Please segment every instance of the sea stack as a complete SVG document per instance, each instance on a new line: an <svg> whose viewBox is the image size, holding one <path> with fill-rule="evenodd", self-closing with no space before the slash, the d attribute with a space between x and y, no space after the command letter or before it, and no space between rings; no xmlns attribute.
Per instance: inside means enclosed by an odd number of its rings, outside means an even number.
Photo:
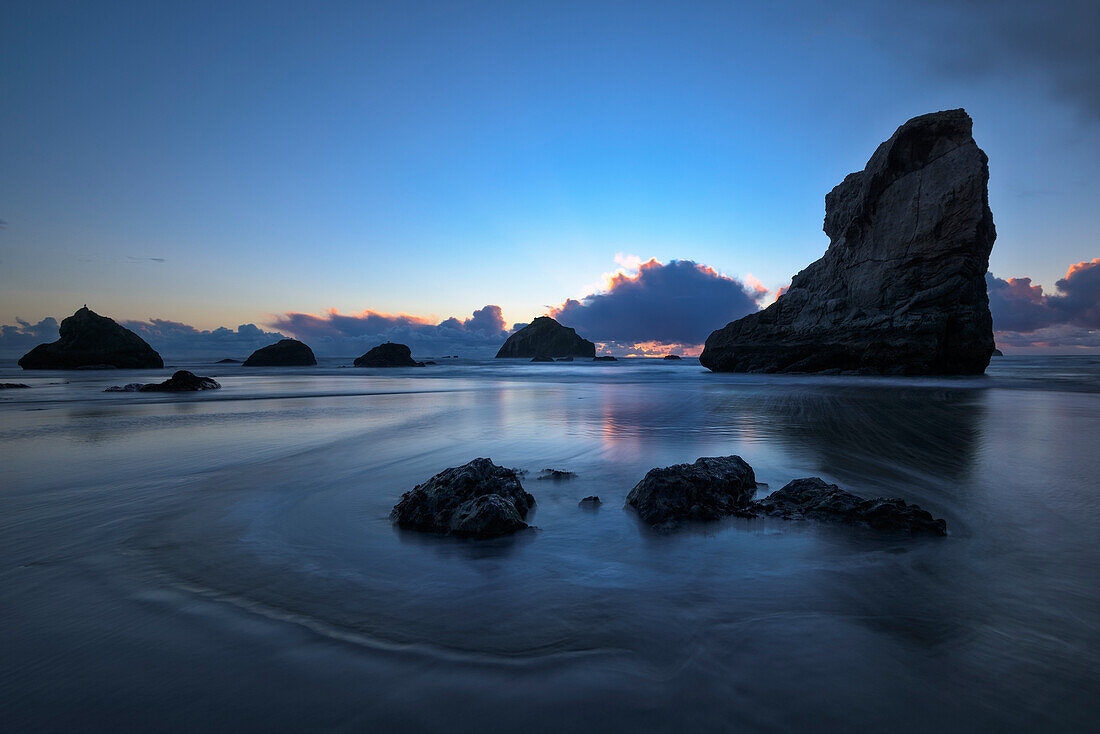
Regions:
<svg viewBox="0 0 1100 734"><path fill-rule="evenodd" d="M372 348L365 354L354 360L354 367L423 367L426 363L413 360L410 349L407 345L388 342Z"/></svg>
<svg viewBox="0 0 1100 734"><path fill-rule="evenodd" d="M744 372L856 372L874 374L981 374L995 349L984 274L996 234L988 200L988 158L972 138L972 120L963 109L926 114L908 121L877 149L862 172L850 174L826 196L824 230L831 240L825 255L795 276L788 291L767 308L725 326L709 335L699 361L710 370Z"/></svg>
<svg viewBox="0 0 1100 734"><path fill-rule="evenodd" d="M60 325L58 341L37 346L21 358L18 363L24 370L39 369L77 369L91 367L101 367L127 369L150 369L163 368L163 361L160 355L137 334L121 326L111 319L97 314L85 305L72 316L65 318Z"/></svg>
<svg viewBox="0 0 1100 734"><path fill-rule="evenodd" d="M545 357L549 358L570 357L595 358L595 347L594 343L580 337L573 328L566 327L549 317L539 317L507 338L495 357L500 358L526 358Z"/></svg>
<svg viewBox="0 0 1100 734"><path fill-rule="evenodd" d="M246 367L261 366L312 366L317 364L313 351L305 344L295 339L283 339L276 343L257 350L242 364Z"/></svg>

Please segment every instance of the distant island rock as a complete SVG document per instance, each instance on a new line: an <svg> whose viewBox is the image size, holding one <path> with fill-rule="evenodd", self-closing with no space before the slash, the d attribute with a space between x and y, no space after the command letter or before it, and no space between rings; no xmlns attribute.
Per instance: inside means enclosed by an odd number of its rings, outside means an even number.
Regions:
<svg viewBox="0 0 1100 734"><path fill-rule="evenodd" d="M826 196L824 230L831 240L826 254L794 277L790 288L769 307L727 325L709 335L699 361L712 371L799 372L839 371L884 374L981 374L995 349L984 274L996 235L988 200L988 158L972 138L972 120L963 109L926 114L909 120L876 150L863 171L850 174Z"/></svg>
<svg viewBox="0 0 1100 734"><path fill-rule="evenodd" d="M98 315L85 305L74 314L61 322L59 341L37 346L21 358L18 363L24 370L43 369L55 369L68 370L87 368L154 369L164 367L162 357L139 336L109 318Z"/></svg>
<svg viewBox="0 0 1100 734"><path fill-rule="evenodd" d="M663 359L669 361L680 360L683 358L679 355L673 354L670 354L663 356Z"/></svg>
<svg viewBox="0 0 1100 734"><path fill-rule="evenodd" d="M670 529L687 520L701 521L716 520L739 512L748 506L754 496L756 485L753 469L739 456L732 455L724 457L701 457L693 463L651 469L646 475L628 494L626 504L634 509L643 521L659 529Z"/></svg>
<svg viewBox="0 0 1100 734"><path fill-rule="evenodd" d="M207 377L201 377L185 370L179 370L173 374L171 378L160 383L130 383L123 386L116 386L108 387L104 392L176 392L199 391L215 389L220 389L221 385L214 379Z"/></svg>
<svg viewBox="0 0 1100 734"><path fill-rule="evenodd" d="M575 329L566 327L549 317L538 317L526 326L509 336L496 355L497 358L572 357L591 358L595 356L595 344L577 335Z"/></svg>
<svg viewBox="0 0 1100 734"><path fill-rule="evenodd" d="M215 364L239 364L240 360L235 359L231 358L223 358L225 359L218 360Z"/></svg>
<svg viewBox="0 0 1100 734"><path fill-rule="evenodd" d="M391 521L403 528L469 538L491 538L510 534L529 527L525 521L536 500L524 490L515 471L497 465L487 458L478 458L462 466L446 469L404 494L391 513Z"/></svg>
<svg viewBox="0 0 1100 734"><path fill-rule="evenodd" d="M617 358L611 355L601 355L593 358L593 361L610 362L618 361Z"/></svg>
<svg viewBox="0 0 1100 734"><path fill-rule="evenodd" d="M283 339L276 343L257 350L250 355L242 365L247 367L258 366L312 366L317 364L315 356L309 346L295 339Z"/></svg>
<svg viewBox="0 0 1100 734"><path fill-rule="evenodd" d="M354 360L354 367L424 367L425 363L412 360L410 348L406 345L388 342L371 348L368 352Z"/></svg>

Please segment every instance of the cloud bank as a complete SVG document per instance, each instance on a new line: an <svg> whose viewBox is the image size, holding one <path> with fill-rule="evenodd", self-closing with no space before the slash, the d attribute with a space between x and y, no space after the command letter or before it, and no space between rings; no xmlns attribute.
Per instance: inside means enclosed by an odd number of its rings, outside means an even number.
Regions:
<svg viewBox="0 0 1100 734"><path fill-rule="evenodd" d="M235 330L224 327L208 330L200 330L188 324L164 319L151 318L147 321L120 321L121 325L137 333L166 359L192 358L196 359L245 358L255 350L286 337L282 333L264 331L252 323L240 325Z"/></svg>
<svg viewBox="0 0 1100 734"><path fill-rule="evenodd" d="M689 260L672 260L665 264L653 259L643 262L636 259L636 273L620 270L609 277L603 290L579 299L568 299L559 306L550 309L550 315L561 323L574 328L586 338L629 353L680 351L694 352L712 331L731 321L758 310L768 290L751 276L747 276L744 282L721 274L709 267ZM629 267L632 258L616 258Z"/></svg>
<svg viewBox="0 0 1100 734"><path fill-rule="evenodd" d="M1100 257L1070 266L1065 277L1056 282L1057 293L1046 294L1041 285L1033 285L1029 277L1001 279L987 272L986 280L998 345L1021 347L1035 346L1047 348L1064 347L1100 347Z"/></svg>

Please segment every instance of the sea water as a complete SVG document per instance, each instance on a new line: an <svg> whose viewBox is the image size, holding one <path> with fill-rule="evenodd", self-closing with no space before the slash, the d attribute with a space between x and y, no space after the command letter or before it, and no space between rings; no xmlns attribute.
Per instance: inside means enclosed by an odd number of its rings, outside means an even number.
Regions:
<svg viewBox="0 0 1100 734"><path fill-rule="evenodd" d="M554 363L452 360L418 369L354 369L334 359L314 368L254 369L234 365L178 364L222 383L218 391L180 394L103 393L108 385L165 379L168 371L32 372L0 367L0 382L26 382L31 389L0 391L0 724L6 731L49 730L637 731L642 730L1082 731L1095 725L1100 684L1100 359L1086 357L995 358L985 377L913 379L710 374L693 360ZM819 476L860 495L904 498L947 520L947 538L888 537L863 528L738 518L656 535L623 508L626 494L651 468L731 453L752 464L764 495L799 477ZM480 456L526 472L521 481L537 500L531 531L492 541L459 540L396 530L387 516L401 494L438 472ZM576 472L571 481L539 481L544 467ZM598 510L577 506L587 494L602 498Z"/></svg>

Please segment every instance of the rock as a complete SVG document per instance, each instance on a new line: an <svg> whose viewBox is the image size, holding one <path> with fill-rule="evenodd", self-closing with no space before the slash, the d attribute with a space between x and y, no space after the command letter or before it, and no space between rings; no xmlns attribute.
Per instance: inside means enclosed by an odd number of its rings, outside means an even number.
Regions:
<svg viewBox="0 0 1100 734"><path fill-rule="evenodd" d="M538 356L531 358L530 362L555 362L555 359L553 357L543 356Z"/></svg>
<svg viewBox="0 0 1100 734"><path fill-rule="evenodd" d="M788 291L769 307L726 325L709 336L699 362L712 371L817 372L833 369L858 370L864 374L980 374L985 370L994 347L985 276L996 233L988 201L988 159L972 138L972 119L960 109L919 116L905 123L877 149L862 172L850 174L826 196L824 230L831 240L826 254L795 276Z"/></svg>
<svg viewBox="0 0 1100 734"><path fill-rule="evenodd" d="M536 480L544 480L561 481L573 479L577 476L575 472L558 470L554 469L546 468L536 478Z"/></svg>
<svg viewBox="0 0 1100 734"><path fill-rule="evenodd" d="M908 533L914 535L946 535L946 521L935 518L917 505L908 505L904 500L879 498L863 499L817 477L794 480L779 490L751 506L754 511L770 516L794 520L811 520L862 525L884 531Z"/></svg>
<svg viewBox="0 0 1100 734"><path fill-rule="evenodd" d="M232 358L223 358L225 359L218 360L215 364L239 364L241 360L237 360Z"/></svg>
<svg viewBox="0 0 1100 734"><path fill-rule="evenodd" d="M667 354L662 359L671 361L676 360L680 360L683 358L679 355L673 354Z"/></svg>
<svg viewBox="0 0 1100 734"><path fill-rule="evenodd" d="M420 366L433 366L438 364L434 361L428 360L420 364Z"/></svg>
<svg viewBox="0 0 1100 734"><path fill-rule="evenodd" d="M317 364L314 354L306 344L294 339L283 339L276 343L257 350L244 361L243 366L312 366Z"/></svg>
<svg viewBox="0 0 1100 734"><path fill-rule="evenodd" d="M596 507L603 504L598 496L593 495L585 497L578 503L580 507L587 509Z"/></svg>
<svg viewBox="0 0 1100 734"><path fill-rule="evenodd" d="M374 347L354 361L354 367L421 367L425 365L412 359L410 347L402 344L388 342Z"/></svg>
<svg viewBox="0 0 1100 734"><path fill-rule="evenodd" d="M391 518L399 527L463 537L484 538L501 536L529 527L524 521L536 500L522 488L515 471L494 464L489 458L478 458L462 466L446 469L403 495L391 513Z"/></svg>
<svg viewBox="0 0 1100 734"><path fill-rule="evenodd" d="M108 387L103 392L138 392L146 385L143 383L129 383L121 386L117 385Z"/></svg>
<svg viewBox="0 0 1100 734"><path fill-rule="evenodd" d="M992 356L997 357L1003 357L1004 355L1002 351L998 348L994 348L993 353L992 351Z"/></svg>
<svg viewBox="0 0 1100 734"><path fill-rule="evenodd" d="M181 370L174 373L170 379L160 383L143 385L140 389L141 392L171 392L198 391L216 389L220 389L220 384L212 378L198 376L186 370Z"/></svg>
<svg viewBox="0 0 1100 734"><path fill-rule="evenodd" d="M574 361L574 357L570 356L571 357L566 357L558 358L554 361L561 362L572 362Z"/></svg>
<svg viewBox="0 0 1100 734"><path fill-rule="evenodd" d="M699 458L694 464L684 464L652 469L628 494L626 504L636 510L640 518L652 526L669 528L684 520L716 520L729 515L742 514L753 498L756 485L753 469L739 456Z"/></svg>
<svg viewBox="0 0 1100 734"><path fill-rule="evenodd" d="M611 362L618 361L616 357L609 355L601 355L593 358L593 361L598 361Z"/></svg>
<svg viewBox="0 0 1100 734"><path fill-rule="evenodd" d="M576 334L574 329L563 326L550 317L538 317L526 326L509 336L496 355L497 358L566 357L593 357L595 353L595 345Z"/></svg>
<svg viewBox="0 0 1100 734"><path fill-rule="evenodd" d="M28 385L20 383L0 383L0 389L29 389Z"/></svg>
<svg viewBox="0 0 1100 734"><path fill-rule="evenodd" d="M52 343L39 345L22 357L17 364L24 369L78 369L84 367L122 368L127 369L163 368L162 358L141 337L110 319L99 315L84 306L72 316L65 318L60 324L60 339Z"/></svg>

